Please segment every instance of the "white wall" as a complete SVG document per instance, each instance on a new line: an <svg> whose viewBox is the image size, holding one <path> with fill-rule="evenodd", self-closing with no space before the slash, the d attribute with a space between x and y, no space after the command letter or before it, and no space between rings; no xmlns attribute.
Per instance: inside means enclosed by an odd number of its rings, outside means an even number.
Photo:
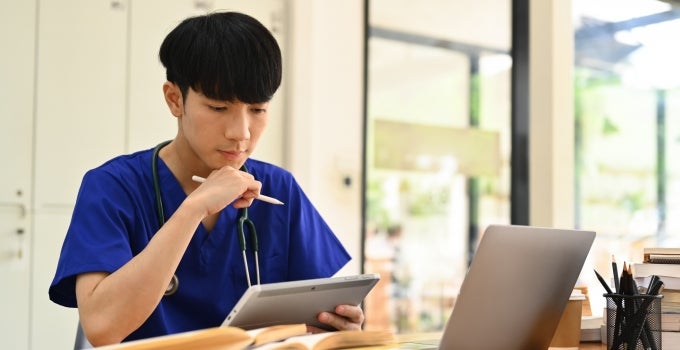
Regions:
<svg viewBox="0 0 680 350"><path fill-rule="evenodd" d="M361 178L363 141L363 83L364 9L362 0L327 1L323 0L295 0L290 10L291 21L288 63L284 76L287 82L289 128L287 166L295 175L303 188L333 229L340 237L354 258L340 273L345 274L360 272L361 212L362 195L360 186ZM343 184L343 176L351 176L352 184L348 187Z"/></svg>

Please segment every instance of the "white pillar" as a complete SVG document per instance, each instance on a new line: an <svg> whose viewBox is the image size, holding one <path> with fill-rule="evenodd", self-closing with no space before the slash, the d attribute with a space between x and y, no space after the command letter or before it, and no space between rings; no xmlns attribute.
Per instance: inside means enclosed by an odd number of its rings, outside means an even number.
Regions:
<svg viewBox="0 0 680 350"><path fill-rule="evenodd" d="M530 183L530 224L535 226L569 228L574 227L574 131L573 86L574 36L572 20L572 0L530 0L530 149Z"/></svg>

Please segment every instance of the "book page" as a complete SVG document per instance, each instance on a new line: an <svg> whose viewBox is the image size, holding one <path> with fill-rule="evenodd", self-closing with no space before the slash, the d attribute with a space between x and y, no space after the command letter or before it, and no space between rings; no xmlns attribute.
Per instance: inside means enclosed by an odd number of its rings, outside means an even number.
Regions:
<svg viewBox="0 0 680 350"><path fill-rule="evenodd" d="M285 325L279 325L260 328L247 331L247 332L254 340L253 345L257 346L266 343L283 340L295 336L307 334L307 326L304 324L289 324Z"/></svg>
<svg viewBox="0 0 680 350"><path fill-rule="evenodd" d="M289 338L282 342L267 344L256 349L260 350L287 349L320 350L325 350L365 346L381 345L392 344L396 342L394 335L388 331L339 331L304 335Z"/></svg>
<svg viewBox="0 0 680 350"><path fill-rule="evenodd" d="M170 350L181 350L198 348L209 350L242 350L252 343L252 339L243 329L232 327L216 327L202 330L192 331L127 342L97 348L97 349L116 350L153 350L157 349Z"/></svg>

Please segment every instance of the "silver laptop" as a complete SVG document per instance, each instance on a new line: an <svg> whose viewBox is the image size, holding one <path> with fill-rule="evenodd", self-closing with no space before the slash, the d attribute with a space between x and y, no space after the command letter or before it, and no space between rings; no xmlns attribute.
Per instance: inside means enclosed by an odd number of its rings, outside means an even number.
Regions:
<svg viewBox="0 0 680 350"><path fill-rule="evenodd" d="M596 234L589 231L553 229L522 226L508 226L492 225L486 229L459 293L455 306L438 345L438 349L454 349L472 350L476 349L533 350L548 349L551 339L574 287Z"/></svg>

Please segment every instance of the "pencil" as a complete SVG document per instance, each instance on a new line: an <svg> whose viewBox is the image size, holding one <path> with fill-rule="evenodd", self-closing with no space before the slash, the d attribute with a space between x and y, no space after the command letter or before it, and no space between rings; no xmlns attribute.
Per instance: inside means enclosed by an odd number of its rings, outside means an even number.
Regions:
<svg viewBox="0 0 680 350"><path fill-rule="evenodd" d="M629 278L627 266L625 261L624 260L623 267L620 282L621 293L619 294L632 295L632 292L629 287L631 286L630 281L629 283Z"/></svg>
<svg viewBox="0 0 680 350"><path fill-rule="evenodd" d="M613 275L615 290L616 293L620 293L620 286L618 270L616 260L615 261L615 257L612 253L612 260L611 260Z"/></svg>
<svg viewBox="0 0 680 350"><path fill-rule="evenodd" d="M637 284L634 279L633 277L632 268L632 264L629 264L627 270L630 285L631 293L634 295L638 294L639 292Z"/></svg>
<svg viewBox="0 0 680 350"><path fill-rule="evenodd" d="M613 294L612 291L602 276L595 270L594 271L595 273L597 278L600 282L608 294Z"/></svg>
<svg viewBox="0 0 680 350"><path fill-rule="evenodd" d="M279 200L275 198L260 194L256 198L256 199L269 203L279 205L283 205L284 203ZM196 182L202 183L206 181L206 179L202 177L194 175L193 177L192 175L192 180Z"/></svg>

